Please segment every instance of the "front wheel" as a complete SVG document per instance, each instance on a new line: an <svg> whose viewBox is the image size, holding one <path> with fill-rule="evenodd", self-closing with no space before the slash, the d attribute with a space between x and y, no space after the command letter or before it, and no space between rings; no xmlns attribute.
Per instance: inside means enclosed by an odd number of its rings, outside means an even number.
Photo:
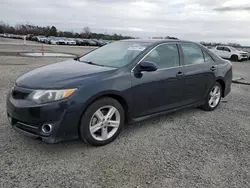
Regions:
<svg viewBox="0 0 250 188"><path fill-rule="evenodd" d="M239 57L236 55L232 55L230 59L233 61L239 61Z"/></svg>
<svg viewBox="0 0 250 188"><path fill-rule="evenodd" d="M92 145L96 146L100 146L105 145L111 142L118 136L121 131L124 124L124 110L120 103L116 100L112 98L101 98L90 105L87 109L82 118L82 120L80 126L80 137L86 142Z"/></svg>
<svg viewBox="0 0 250 188"><path fill-rule="evenodd" d="M222 88L220 84L221 83L216 82L212 88L210 90L206 98L205 103L202 107L203 109L207 111L211 111L215 110L218 106L221 100L222 94Z"/></svg>

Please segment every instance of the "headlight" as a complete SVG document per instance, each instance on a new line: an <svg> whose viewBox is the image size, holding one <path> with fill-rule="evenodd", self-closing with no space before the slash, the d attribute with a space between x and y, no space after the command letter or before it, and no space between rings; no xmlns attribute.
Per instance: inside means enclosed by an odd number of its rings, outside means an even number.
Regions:
<svg viewBox="0 0 250 188"><path fill-rule="evenodd" d="M27 98L38 103L45 103L59 100L70 97L77 89L67 89L65 90L36 90L31 93Z"/></svg>

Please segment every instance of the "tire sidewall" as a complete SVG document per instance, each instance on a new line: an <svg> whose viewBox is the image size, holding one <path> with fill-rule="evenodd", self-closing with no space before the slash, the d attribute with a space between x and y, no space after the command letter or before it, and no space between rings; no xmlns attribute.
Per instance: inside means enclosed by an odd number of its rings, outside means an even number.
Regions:
<svg viewBox="0 0 250 188"><path fill-rule="evenodd" d="M90 105L82 116L80 125L79 129L80 137L87 143L96 146L100 146L105 145L111 142L118 136L122 129L124 125L125 115L124 110L120 103L116 100L112 98L102 98L94 102ZM114 106L119 112L120 114L120 124L118 129L114 135L110 138L104 141L101 141L94 139L90 132L89 125L91 119L94 113L100 108L108 105Z"/></svg>

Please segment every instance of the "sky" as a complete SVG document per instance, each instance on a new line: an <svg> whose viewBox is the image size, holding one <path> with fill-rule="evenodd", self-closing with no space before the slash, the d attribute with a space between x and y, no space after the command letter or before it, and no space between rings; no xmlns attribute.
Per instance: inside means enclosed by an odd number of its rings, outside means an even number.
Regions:
<svg viewBox="0 0 250 188"><path fill-rule="evenodd" d="M86 25L94 32L111 33L115 33L137 37L146 38L156 36L172 36L187 40L213 42L236 42L245 45L250 45L250 0L132 0L40 0L0 0L0 20L12 25L26 23L44 26L51 25L56 26L59 30L63 30L81 32Z"/></svg>

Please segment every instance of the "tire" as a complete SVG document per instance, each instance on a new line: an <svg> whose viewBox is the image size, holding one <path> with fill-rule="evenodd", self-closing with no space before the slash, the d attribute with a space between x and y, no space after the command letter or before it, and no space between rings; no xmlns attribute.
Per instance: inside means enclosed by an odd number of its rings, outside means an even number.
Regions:
<svg viewBox="0 0 250 188"><path fill-rule="evenodd" d="M219 82L216 82L213 86L209 91L206 97L205 102L205 103L201 108L206 111L212 111L216 109L220 103L222 95L222 88ZM211 97L211 92L216 91L214 90L215 88L219 89L219 94L218 98L215 98L217 96L214 96L214 101L215 102L211 104L210 99L212 102Z"/></svg>
<svg viewBox="0 0 250 188"><path fill-rule="evenodd" d="M122 105L116 100L112 98L106 97L97 100L90 105L84 113L81 119L81 121L79 129L80 138L85 141L85 142L94 146L102 146L107 144L111 142L118 136L122 129L124 125L125 115ZM108 113L112 111L114 111L113 115L109 116L109 120L108 117ZM116 123L114 125L110 125L114 123ZM117 127L112 127L115 125ZM113 122L113 123L109 123L109 122Z"/></svg>
<svg viewBox="0 0 250 188"><path fill-rule="evenodd" d="M237 55L232 55L230 59L233 61L239 61L239 59Z"/></svg>

